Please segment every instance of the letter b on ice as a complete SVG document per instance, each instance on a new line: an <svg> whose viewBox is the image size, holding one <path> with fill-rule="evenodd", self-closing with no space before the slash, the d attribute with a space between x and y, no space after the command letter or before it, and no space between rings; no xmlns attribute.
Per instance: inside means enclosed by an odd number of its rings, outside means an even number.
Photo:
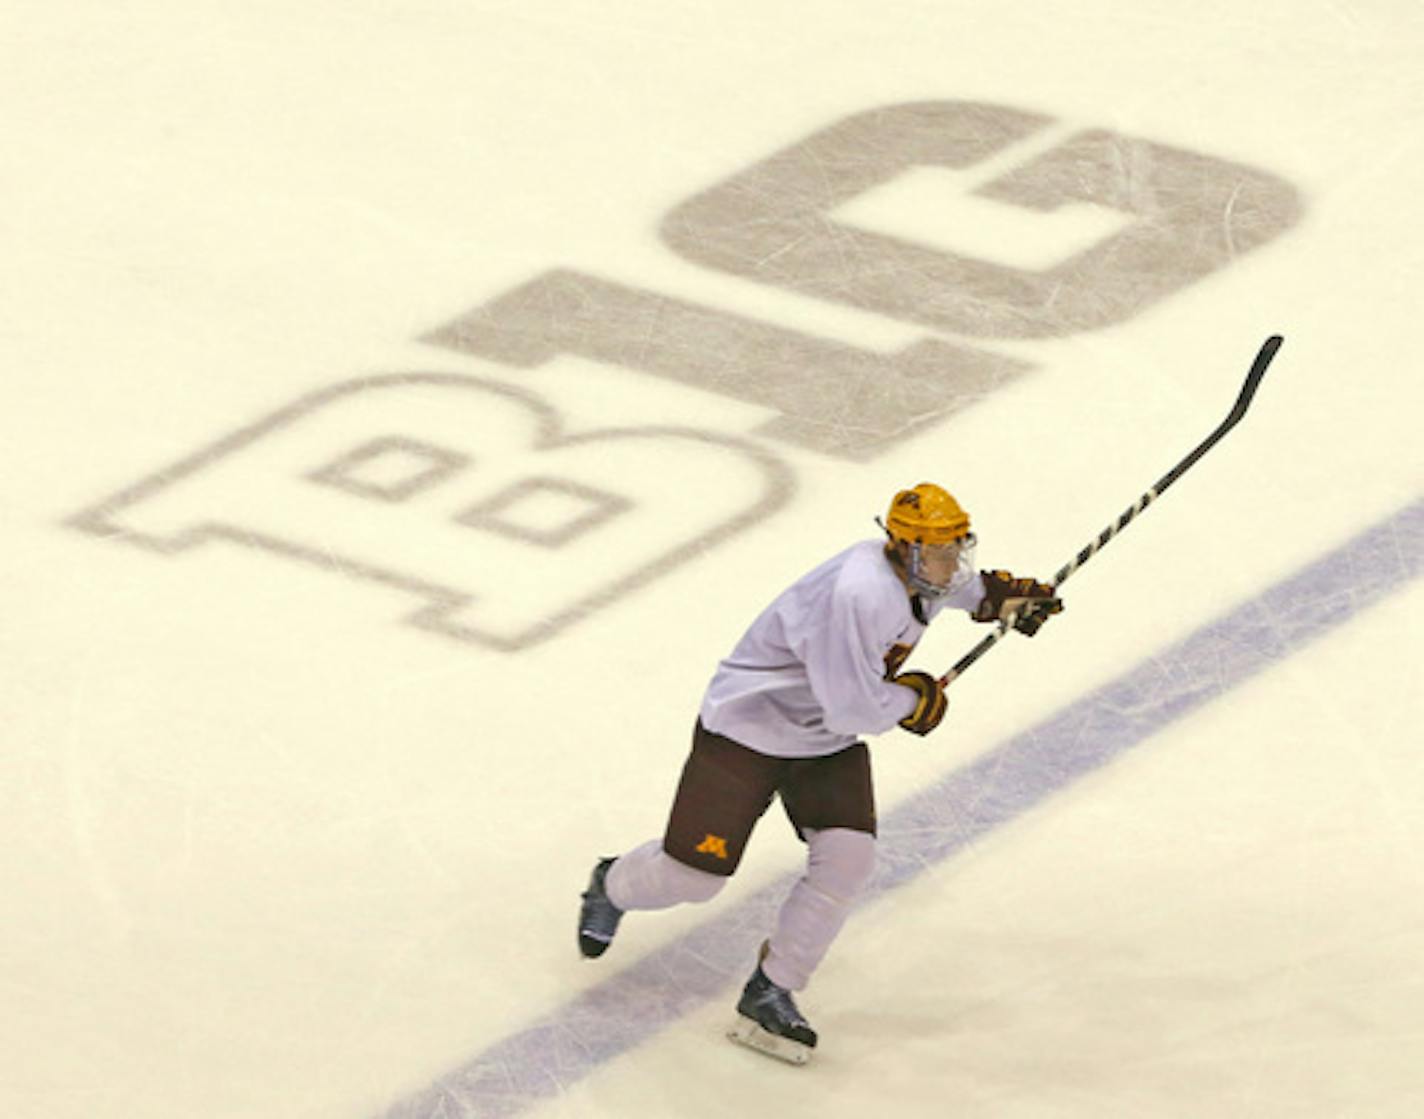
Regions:
<svg viewBox="0 0 1424 1119"><path fill-rule="evenodd" d="M764 516L785 501L791 487L785 466L747 442L692 428L642 426L569 432L553 407L532 392L481 377L431 373L394 375L347 382L313 393L136 484L73 519L77 528L173 555L213 541L234 544L402 591L421 601L407 619L418 626L502 650L518 650L617 600Z"/></svg>

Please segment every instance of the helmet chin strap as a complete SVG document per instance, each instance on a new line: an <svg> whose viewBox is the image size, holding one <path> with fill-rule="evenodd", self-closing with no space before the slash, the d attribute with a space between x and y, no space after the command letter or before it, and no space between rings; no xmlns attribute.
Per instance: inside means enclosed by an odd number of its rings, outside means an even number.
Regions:
<svg viewBox="0 0 1424 1119"><path fill-rule="evenodd" d="M898 547L893 538L888 538L885 551L888 561L900 576L909 594L912 614L921 625L928 625L928 619L924 611L924 598L936 599L947 593L947 589L938 591L922 577L908 570Z"/></svg>
<svg viewBox="0 0 1424 1119"><path fill-rule="evenodd" d="M916 592L927 599L936 600L949 594L952 583L938 584L931 581L923 574L922 546L918 542L910 544L910 557L907 573L909 582Z"/></svg>

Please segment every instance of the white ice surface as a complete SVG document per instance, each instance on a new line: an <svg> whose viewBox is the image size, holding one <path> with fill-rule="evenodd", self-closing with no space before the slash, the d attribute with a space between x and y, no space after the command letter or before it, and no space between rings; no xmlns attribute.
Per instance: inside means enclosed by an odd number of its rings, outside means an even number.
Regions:
<svg viewBox="0 0 1424 1119"><path fill-rule="evenodd" d="M1279 331L1287 342L1243 428L1071 584L1068 613L1034 642L1008 641L955 686L948 725L925 742L891 734L875 744L882 812L1418 500L1424 486L1415 331L1424 264L1416 217L1424 190L1424 17L1412 2L974 4L411 2L32 4L10 0L0 25L0 757L0 1115L26 1119L371 1118L699 925L706 911L629 919L613 954L595 966L574 956L572 916L590 862L660 829L704 681L753 613L790 577L867 531L896 487L935 477L972 508L982 561L1046 575L1220 419L1261 339ZM503 380L553 399L570 428L679 424L743 438L769 415L760 407L570 356L530 374L417 342L418 336L550 269L575 269L886 353L928 335L924 328L697 267L658 240L657 222L681 201L825 125L873 107L927 99L995 102L1263 168L1297 187L1305 213L1284 236L1116 327L1054 339L982 343L1037 366L1034 373L865 464L775 445L797 488L782 512L543 642L512 655L402 624L418 603L407 593L219 540L170 557L74 530L65 520L305 394L378 372L443 372ZM530 1116L816 1115L1410 1117L1424 1114L1424 599L1416 581L856 915L801 1005L825 1039L812 1069L775 1067L720 1040L734 988L610 1062L580 1065L558 1094L525 1100ZM799 851L779 819L768 817L722 908L794 869ZM1018 213L1010 263L1034 263L1035 228L1071 247L1104 234L1103 217ZM934 187L907 180L845 216L908 238ZM915 662L939 670L981 634L964 622L932 630ZM215 498L281 505L281 480L237 476ZM405 523L400 545L447 561L448 526ZM706 478L659 461L656 480L685 487L692 519ZM515 568L491 596L538 590ZM926 241L954 238L940 214L925 217Z"/></svg>

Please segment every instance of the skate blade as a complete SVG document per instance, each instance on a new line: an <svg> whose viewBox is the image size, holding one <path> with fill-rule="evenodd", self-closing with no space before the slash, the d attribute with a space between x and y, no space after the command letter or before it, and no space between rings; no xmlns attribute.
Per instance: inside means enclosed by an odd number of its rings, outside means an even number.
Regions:
<svg viewBox="0 0 1424 1119"><path fill-rule="evenodd" d="M734 1042L790 1064L801 1066L808 1063L813 1053L811 1048L799 1042L770 1033L753 1020L739 1015L737 1021L727 1030L727 1037Z"/></svg>

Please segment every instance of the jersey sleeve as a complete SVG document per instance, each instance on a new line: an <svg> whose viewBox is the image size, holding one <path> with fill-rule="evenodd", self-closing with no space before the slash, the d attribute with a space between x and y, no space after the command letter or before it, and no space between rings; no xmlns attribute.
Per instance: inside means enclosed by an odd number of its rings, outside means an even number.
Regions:
<svg viewBox="0 0 1424 1119"><path fill-rule="evenodd" d="M808 631L803 657L811 689L823 711L825 726L833 732L852 735L881 733L890 729L912 712L918 698L909 688L884 680L885 665L881 654L884 609L872 595L853 587L838 587L830 597L829 607L816 626Z"/></svg>

